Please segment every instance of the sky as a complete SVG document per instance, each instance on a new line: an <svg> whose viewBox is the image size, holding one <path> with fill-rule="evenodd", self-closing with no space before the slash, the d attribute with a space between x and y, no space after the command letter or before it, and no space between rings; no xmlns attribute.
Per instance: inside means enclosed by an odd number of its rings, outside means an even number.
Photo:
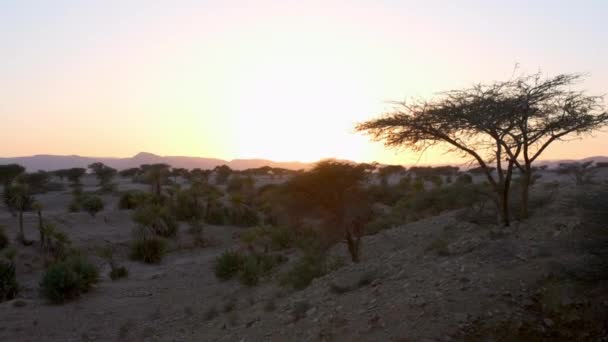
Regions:
<svg viewBox="0 0 608 342"><path fill-rule="evenodd" d="M126 157L144 151L158 154L223 158L265 158L280 161L312 161L329 157L388 163L446 163L459 158L436 149L421 155L402 150L388 150L353 130L356 123L375 117L392 107L387 102L409 98L429 98L441 91L510 78L517 63L522 72L542 71L548 75L581 71L590 74L580 88L597 95L608 93L608 1L407 1L385 0L264 1L58 0L1 0L0 11L0 157L40 154L69 154ZM608 154L608 132L553 146L544 154L545 159L574 158Z"/></svg>

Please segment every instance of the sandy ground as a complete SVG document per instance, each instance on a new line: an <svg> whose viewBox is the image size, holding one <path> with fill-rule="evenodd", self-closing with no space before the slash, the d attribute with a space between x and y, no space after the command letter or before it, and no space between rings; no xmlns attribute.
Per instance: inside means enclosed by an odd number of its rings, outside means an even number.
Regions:
<svg viewBox="0 0 608 342"><path fill-rule="evenodd" d="M480 322L531 321L545 329L557 328L546 312L530 314L526 307L541 283L558 267L576 267L592 255L584 247L589 238L580 224L578 213L568 208L570 202L559 199L537 213L529 222L516 224L508 230L464 222L456 211L384 231L364 239L363 262L357 265L349 265L313 282L306 290L292 293L279 288L275 279L267 279L259 287L247 288L235 281L219 282L212 272L213 261L223 250L238 247L237 233L243 228L208 226L204 229L211 246L194 248L183 224L178 238L171 242L171 251L160 265L148 265L128 260L127 253L133 225L129 212L117 210L118 196L104 194L105 210L94 217L84 213L68 213L67 208L71 196L67 190L37 196L44 209L44 215L67 233L74 245L91 255L91 260L101 267L102 279L94 289L77 300L61 305L51 305L39 296L38 286L44 267L36 247L18 247L18 280L22 289L17 299L0 304L0 341L322 341L438 341L467 340L467 334ZM108 267L95 254L95 249L110 243L117 248L116 260L129 269L129 278L111 282L107 275ZM373 272L371 283L343 294L332 292L332 284L349 281ZM543 182L558 181L564 184L559 191L564 194L577 192L569 179L548 173L542 177ZM448 241L449 256L441 256L428 252L428 245L439 237ZM18 221L0 206L0 222L13 237ZM29 212L26 216L26 237L37 240L36 216ZM608 293L597 289L608 289L608 281L595 279L598 303L608 305ZM120 180L119 189L147 189L142 185ZM84 190L95 190L95 179L87 176ZM293 314L300 303L306 303L303 314ZM344 255L344 247L336 246L334 255ZM224 310L233 300L236 305L234 311ZM276 310L266 309L269 300L276 304ZM296 252L287 252L288 257L293 260ZM218 317L208 317L215 308ZM278 182L268 179L262 182Z"/></svg>

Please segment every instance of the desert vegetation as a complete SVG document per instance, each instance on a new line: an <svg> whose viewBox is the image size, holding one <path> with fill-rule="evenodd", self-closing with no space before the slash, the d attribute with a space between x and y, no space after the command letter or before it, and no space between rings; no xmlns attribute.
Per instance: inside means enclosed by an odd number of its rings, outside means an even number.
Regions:
<svg viewBox="0 0 608 342"><path fill-rule="evenodd" d="M604 126L608 119L599 98L571 90L579 74L544 78L537 74L445 93L427 101L400 104L385 116L358 124L356 129L389 146L423 151L430 146L448 146L448 150L471 158L472 164L454 166L400 165L323 160L297 171L268 166L241 170L222 165L207 170L179 168L161 162L119 171L102 163L59 170L30 172L18 164L0 165L3 202L0 224L0 298L2 314L17 322L29 322L28 311L57 316L63 306L82 316L83 328L73 327L84 341L99 314L117 327L118 338L140 340L157 333L193 331L212 340L226 335L231 339L251 334L253 340L264 340L278 330L314 340L340 339L397 340L398 335L471 340L521 334L535 340L578 338L587 341L582 331L588 329L594 337L605 333L597 319L608 312L604 304L583 299L587 296L607 300L605 258L608 169L601 160L541 164L540 156L554 142L572 135L589 133ZM50 329L66 340L74 333L56 330L47 324L42 329ZM109 340L116 337L99 328L95 334ZM445 336L434 336L434 318ZM0 331L0 335L21 336L21 332ZM425 328L412 328L410 321Z"/></svg>

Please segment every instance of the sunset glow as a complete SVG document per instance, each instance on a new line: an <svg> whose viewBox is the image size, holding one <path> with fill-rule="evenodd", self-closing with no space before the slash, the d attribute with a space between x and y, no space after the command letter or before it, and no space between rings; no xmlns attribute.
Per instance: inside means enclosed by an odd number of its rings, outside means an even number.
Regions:
<svg viewBox="0 0 608 342"><path fill-rule="evenodd" d="M46 153L104 156L129 156L144 150L163 155L185 155L224 158L266 158L281 161L312 161L327 157L390 163L445 163L459 160L435 150L424 156L385 150L381 145L369 143L368 138L354 133L354 124L382 113L388 107L386 101L429 96L443 90L510 77L517 62L523 71L533 72L540 68L546 73L587 72L591 75L582 87L594 94L608 93L608 46L602 42L606 39L608 5L600 0L559 6L547 1L538 1L521 12L523 2L470 2L458 6L449 2L436 2L420 7L420 2L383 1L321 1L309 2L281 1L86 1L6 1L0 4L0 105L0 157ZM602 132L593 138L552 146L544 158L576 158L604 154L608 151L608 135ZM488 21L486 16L499 13L496 20Z"/></svg>

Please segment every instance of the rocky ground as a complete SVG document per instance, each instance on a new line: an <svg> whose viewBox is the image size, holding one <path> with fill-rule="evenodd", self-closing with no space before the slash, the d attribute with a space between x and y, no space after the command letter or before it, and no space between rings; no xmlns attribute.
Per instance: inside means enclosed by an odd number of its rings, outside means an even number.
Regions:
<svg viewBox="0 0 608 342"><path fill-rule="evenodd" d="M23 288L18 298L0 304L0 341L529 341L608 341L608 235L606 227L588 224L584 213L577 209L575 195L583 191L595 191L598 186L582 189L566 184L556 189L548 202L538 206L529 220L504 228L488 223L472 223L469 213L454 211L397 227L364 238L362 260L358 265L350 263L318 279L303 291L290 291L279 286L276 278L283 270L278 270L258 286L250 288L233 281L222 282L216 279L212 270L214 260L224 250L239 247L239 228L208 226L204 232L210 243L205 248L194 247L185 231L172 244L172 251L160 265L146 265L128 260L127 254L132 225L129 213L116 210L117 197L106 197L106 210L95 218L83 213L67 214L68 193L51 193L41 196L46 215L59 224L77 246L93 255L92 260L102 267L103 278L94 290L65 305L50 305L39 297L37 285L43 270L42 261L35 247L20 247L17 254L18 279ZM128 279L110 281L102 260L94 256L94 250L105 243L120 247L117 259L129 269ZM0 225L16 227L16 220L0 207ZM35 216L29 215L26 220L28 237L35 238ZM346 259L345 246L335 246L331 252L333 258ZM289 261L283 269L298 258L298 251L286 251Z"/></svg>

